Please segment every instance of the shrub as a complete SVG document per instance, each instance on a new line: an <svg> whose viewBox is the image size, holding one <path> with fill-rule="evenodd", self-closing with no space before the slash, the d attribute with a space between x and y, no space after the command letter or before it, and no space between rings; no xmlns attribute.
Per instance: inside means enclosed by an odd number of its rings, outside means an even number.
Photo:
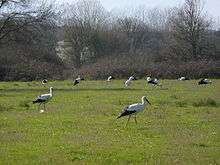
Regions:
<svg viewBox="0 0 220 165"><path fill-rule="evenodd" d="M135 75L137 77L142 78L147 75L160 78L166 78L175 79L183 75L187 77L193 78L208 77L219 77L220 75L217 69L218 61L195 61L179 63L171 61L167 62L153 62L152 56L144 55L138 55L132 56L124 54L117 56L107 57L100 59L95 63L87 65L82 66L75 74L76 77L79 73L80 74L88 78L95 79L106 79L110 74L117 78L126 78L131 75Z"/></svg>

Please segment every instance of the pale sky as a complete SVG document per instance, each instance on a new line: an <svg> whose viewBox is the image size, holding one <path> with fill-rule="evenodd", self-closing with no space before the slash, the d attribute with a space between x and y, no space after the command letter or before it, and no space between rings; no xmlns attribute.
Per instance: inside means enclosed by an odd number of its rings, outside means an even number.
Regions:
<svg viewBox="0 0 220 165"><path fill-rule="evenodd" d="M116 8L119 9L121 9L133 7L133 8L143 5L147 8L156 8L154 7L161 8L165 8L169 7L180 6L182 3L183 5L184 0L100 0L105 9L109 10L109 11ZM214 18L216 28L220 26L220 0L202 0L200 1L204 2L204 11L207 11L210 16ZM59 2L69 2L69 3L73 2L73 3L77 1L78 0L56 0Z"/></svg>
<svg viewBox="0 0 220 165"><path fill-rule="evenodd" d="M103 6L108 10L110 10L116 8L137 7L136 6L144 5L148 8L161 7L161 8L168 7L178 6L184 2L184 0L100 0ZM205 10L212 16L216 18L220 17L220 0L201 0L205 2ZM78 1L76 0L57 0L61 2L63 1L72 2Z"/></svg>

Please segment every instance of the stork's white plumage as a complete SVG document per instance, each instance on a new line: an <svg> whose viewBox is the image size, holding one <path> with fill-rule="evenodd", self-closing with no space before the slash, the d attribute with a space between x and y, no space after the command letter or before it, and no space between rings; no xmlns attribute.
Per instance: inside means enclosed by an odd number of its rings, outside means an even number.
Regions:
<svg viewBox="0 0 220 165"><path fill-rule="evenodd" d="M199 81L198 84L198 85L202 85L211 84L212 82L212 81L207 79L203 79Z"/></svg>
<svg viewBox="0 0 220 165"><path fill-rule="evenodd" d="M149 81L151 80L151 77L147 77L146 80Z"/></svg>
<svg viewBox="0 0 220 165"><path fill-rule="evenodd" d="M45 104L52 99L53 95L53 89L54 88L50 87L50 92L47 94L43 94L37 97L33 102L33 104L38 103L39 103L39 107L37 108L39 109L41 104L44 104L44 111L45 109Z"/></svg>
<svg viewBox="0 0 220 165"><path fill-rule="evenodd" d="M134 78L132 75L130 78L129 76L129 79L125 81L125 86L127 87L131 85L132 81Z"/></svg>
<svg viewBox="0 0 220 165"><path fill-rule="evenodd" d="M42 83L43 87L44 86L47 84L48 80L47 79L43 79L41 83Z"/></svg>
<svg viewBox="0 0 220 165"><path fill-rule="evenodd" d="M189 78L185 77L181 77L177 79L181 81L189 80Z"/></svg>
<svg viewBox="0 0 220 165"><path fill-rule="evenodd" d="M129 79L136 80L138 79L134 76L130 76Z"/></svg>
<svg viewBox="0 0 220 165"><path fill-rule="evenodd" d="M142 99L142 103L140 103L132 104L126 107L125 108L122 112L118 117L119 118L123 117L124 116L129 116L128 119L127 123L125 124L127 125L129 121L131 116L134 115L135 117L135 121L137 124L136 115L137 113L141 112L145 109L148 104L150 104L150 103L145 95L144 97L143 95Z"/></svg>
<svg viewBox="0 0 220 165"><path fill-rule="evenodd" d="M125 83L126 88L127 87L131 85L132 80L126 80Z"/></svg>
<svg viewBox="0 0 220 165"><path fill-rule="evenodd" d="M81 78L79 75L78 78L77 77L74 81L74 85L73 83L74 86L80 83L82 79L83 81L84 79L85 78Z"/></svg>
<svg viewBox="0 0 220 165"><path fill-rule="evenodd" d="M185 80L185 77L181 77L179 78L177 79L181 81Z"/></svg>
<svg viewBox="0 0 220 165"><path fill-rule="evenodd" d="M160 86L162 85L160 84L158 79L156 78L147 77L147 83L150 84Z"/></svg>
<svg viewBox="0 0 220 165"><path fill-rule="evenodd" d="M113 76L109 76L107 80L109 82L113 79L115 78Z"/></svg>

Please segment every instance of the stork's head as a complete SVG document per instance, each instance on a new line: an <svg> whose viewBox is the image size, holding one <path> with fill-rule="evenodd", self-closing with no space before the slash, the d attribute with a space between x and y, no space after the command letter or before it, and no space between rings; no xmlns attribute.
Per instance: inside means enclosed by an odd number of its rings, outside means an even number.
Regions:
<svg viewBox="0 0 220 165"><path fill-rule="evenodd" d="M142 102L145 103L147 103L151 105L151 104L147 98L148 97L144 96L142 98Z"/></svg>
<svg viewBox="0 0 220 165"><path fill-rule="evenodd" d="M151 77L147 77L147 79L145 80L150 81L151 79Z"/></svg>

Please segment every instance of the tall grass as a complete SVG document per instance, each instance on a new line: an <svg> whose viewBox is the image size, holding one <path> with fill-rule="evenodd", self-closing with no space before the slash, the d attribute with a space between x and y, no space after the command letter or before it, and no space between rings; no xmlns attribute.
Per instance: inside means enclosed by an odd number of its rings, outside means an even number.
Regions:
<svg viewBox="0 0 220 165"><path fill-rule="evenodd" d="M210 107L218 107L218 106L217 102L213 99L212 98L208 98L206 99L201 99L193 103L193 106L197 107L201 107L205 106Z"/></svg>

